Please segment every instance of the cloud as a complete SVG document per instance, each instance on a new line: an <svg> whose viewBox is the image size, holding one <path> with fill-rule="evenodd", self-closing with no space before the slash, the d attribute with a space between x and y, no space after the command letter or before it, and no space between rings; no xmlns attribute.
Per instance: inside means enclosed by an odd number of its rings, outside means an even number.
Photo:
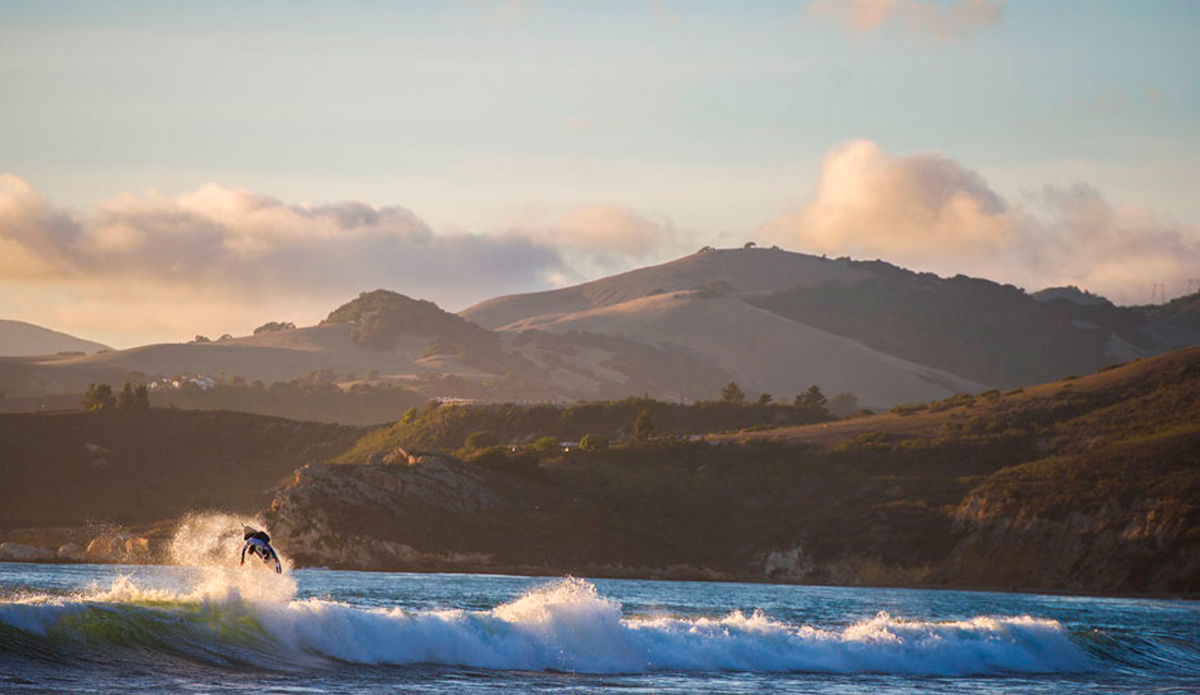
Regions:
<svg viewBox="0 0 1200 695"><path fill-rule="evenodd" d="M432 300L452 311L500 294L539 290L613 272L682 252L685 245L668 218L655 219L610 203L574 208L545 221L538 216L491 234L437 233L408 208L345 201L316 206L289 204L267 195L210 184L173 198L156 192L121 196L83 212L58 209L18 176L0 175L0 287L24 298L19 306L7 306L0 291L0 314L73 331L116 345L189 338L198 333L244 333L269 319L311 323L361 291L381 287Z"/></svg>
<svg viewBox="0 0 1200 695"><path fill-rule="evenodd" d="M316 206L286 204L269 196L209 184L177 198L154 193L141 196L126 195L81 214L55 208L22 179L5 174L0 177L0 284L29 293L39 289L77 304L82 297L103 296L115 312L129 313L155 296L179 302L174 313L221 313L210 308L245 306L286 297L306 306L323 306L325 312L363 290L385 287L457 308L499 293L541 289L552 275L564 272L563 259L554 245L512 232L497 234L436 234L410 210L394 206L376 207L355 201Z"/></svg>
<svg viewBox="0 0 1200 695"><path fill-rule="evenodd" d="M963 38L986 28L999 25L1004 16L1004 0L956 0L949 2L937 2L930 0L814 0L807 5L807 12L813 16L838 21L851 31L857 33L871 33L889 25L900 25L910 35L942 41Z"/></svg>
<svg viewBox="0 0 1200 695"><path fill-rule="evenodd" d="M948 275L966 273L1033 289L1073 283L1122 303L1147 303L1152 283L1166 283L1169 294L1183 294L1188 278L1200 264L1200 229L1134 206L1110 204L1099 191L1085 184L1063 187L1048 184L1010 201L995 192L979 174L939 154L890 155L871 141L855 140L832 150L823 161L814 200L796 212L775 218L759 230L764 239L810 252L884 259L897 264Z"/></svg>
<svg viewBox="0 0 1200 695"><path fill-rule="evenodd" d="M661 260L685 253L693 245L689 236L680 232L668 217L651 218L622 206L609 203L577 207L551 220L535 215L514 227L512 233L556 248L576 274L563 276L568 280L576 281L584 277L628 269L631 265Z"/></svg>
<svg viewBox="0 0 1200 695"><path fill-rule="evenodd" d="M437 235L411 211L397 206L375 207L357 201L316 206L290 205L268 196L209 184L175 199L155 193L143 197L123 196L81 216L55 209L19 178L6 175L0 182L0 241L22 249L21 261L6 264L6 279L86 280L128 277L183 286L223 287L240 295L286 289L315 293L347 291L380 284L418 292L435 288L445 301L456 302L487 287L528 285L528 279L556 269L560 261L554 249L515 235Z"/></svg>

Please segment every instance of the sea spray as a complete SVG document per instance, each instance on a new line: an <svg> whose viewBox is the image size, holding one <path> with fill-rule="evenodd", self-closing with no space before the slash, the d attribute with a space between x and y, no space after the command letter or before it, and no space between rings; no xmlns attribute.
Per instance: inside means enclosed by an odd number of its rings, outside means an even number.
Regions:
<svg viewBox="0 0 1200 695"><path fill-rule="evenodd" d="M173 565L196 568L198 576L191 596L197 600L230 601L240 599L252 602L283 602L295 597L296 585L290 573L293 564L285 555L280 558L285 573L280 576L269 570L256 558L250 557L244 566L240 564L242 547L244 543L242 527L246 523L262 528L262 520L218 512L206 511L187 515L180 523L169 546L169 554Z"/></svg>

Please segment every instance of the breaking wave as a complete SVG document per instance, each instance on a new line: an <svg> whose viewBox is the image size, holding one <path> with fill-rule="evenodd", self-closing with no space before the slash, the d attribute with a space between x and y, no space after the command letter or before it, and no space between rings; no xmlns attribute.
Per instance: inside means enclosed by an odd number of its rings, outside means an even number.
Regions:
<svg viewBox="0 0 1200 695"><path fill-rule="evenodd" d="M593 585L575 578L556 581L491 610L408 611L397 608L366 608L326 599L295 599L295 582L287 575L219 568L205 568L193 588L183 593L138 585L128 577L78 596L29 595L0 599L0 653L35 659L180 660L207 664L286 669L331 664L435 664L493 669L593 673L636 673L656 671L716 671L923 674L947 675L1074 672L1090 670L1092 661L1056 621L1027 617L981 617L959 622L906 621L883 614L838 630L787 624L762 614L734 612L719 617L626 617L619 603L599 595Z"/></svg>

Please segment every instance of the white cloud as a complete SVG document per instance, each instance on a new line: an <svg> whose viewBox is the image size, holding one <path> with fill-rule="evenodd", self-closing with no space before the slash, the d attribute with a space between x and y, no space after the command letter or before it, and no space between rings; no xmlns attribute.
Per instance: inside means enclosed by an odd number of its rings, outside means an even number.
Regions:
<svg viewBox="0 0 1200 695"><path fill-rule="evenodd" d="M216 323L219 316L239 316L250 322L275 319L271 316L250 317L245 309L265 305L279 306L281 297L309 311L320 305L326 312L361 291L382 287L435 301L452 309L501 293L542 289L551 275L564 272L562 257L553 245L513 233L491 235L437 234L408 209L345 202L316 206L289 205L271 197L209 184L179 197L125 195L82 214L55 208L18 176L0 176L0 285L24 296L22 317L36 323L42 314L77 321L81 315L69 307L100 297L110 313L123 315L123 331L133 334L141 324L155 338L188 337L196 331L235 332L239 327ZM197 316L212 317L211 324L193 320ZM132 339L109 335L119 345ZM145 316L130 324L128 316Z"/></svg>
<svg viewBox="0 0 1200 695"><path fill-rule="evenodd" d="M514 226L513 232L537 242L553 246L559 251L574 274L563 274L555 284L560 284L566 279L576 282L583 278L628 269L632 266L663 260L694 250L690 236L679 231L670 219L664 216L649 217L622 206L609 203L578 206L548 221L542 213L527 214L525 220Z"/></svg>
<svg viewBox="0 0 1200 695"><path fill-rule="evenodd" d="M962 38L988 27L1000 25L1004 14L1004 0L955 0L948 2L938 2L931 0L814 0L807 5L808 14L818 17L832 19L841 23L848 29L857 33L870 33L890 24L899 25L911 35L939 40Z"/></svg>
<svg viewBox="0 0 1200 695"><path fill-rule="evenodd" d="M72 331L119 346L155 340L176 340L200 333L243 333L270 319L310 323L359 292L382 287L436 302L452 311L497 295L564 285L683 253L685 245L668 218L655 219L613 204L578 206L547 220L536 215L491 234L437 233L406 208L345 201L318 206L288 204L269 196L210 183L175 198L156 193L120 196L83 213L56 208L19 176L0 175L0 314ZM10 298L20 294L19 307Z"/></svg>
<svg viewBox="0 0 1200 695"><path fill-rule="evenodd" d="M1150 284L1166 283L1169 295L1182 294L1200 262L1200 229L1134 206L1111 204L1096 190L1082 183L1069 187L1046 185L1015 202L998 195L978 173L936 153L893 156L871 141L857 140L832 150L823 162L814 199L796 212L776 218L763 227L760 234L774 242L812 252L882 259L904 266L947 274L966 273L1033 289L1074 283L1121 303L1148 303Z"/></svg>

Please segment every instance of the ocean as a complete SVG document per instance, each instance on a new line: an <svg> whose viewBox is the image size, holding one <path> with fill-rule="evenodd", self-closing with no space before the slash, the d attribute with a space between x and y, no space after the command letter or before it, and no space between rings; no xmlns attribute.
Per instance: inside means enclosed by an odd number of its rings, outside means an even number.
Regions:
<svg viewBox="0 0 1200 695"><path fill-rule="evenodd" d="M281 575L236 561L208 567L0 564L0 691L98 693L248 692L265 693L527 692L548 693L940 693L1200 693L1200 606L1195 602L975 592L572 578L290 570Z"/></svg>

